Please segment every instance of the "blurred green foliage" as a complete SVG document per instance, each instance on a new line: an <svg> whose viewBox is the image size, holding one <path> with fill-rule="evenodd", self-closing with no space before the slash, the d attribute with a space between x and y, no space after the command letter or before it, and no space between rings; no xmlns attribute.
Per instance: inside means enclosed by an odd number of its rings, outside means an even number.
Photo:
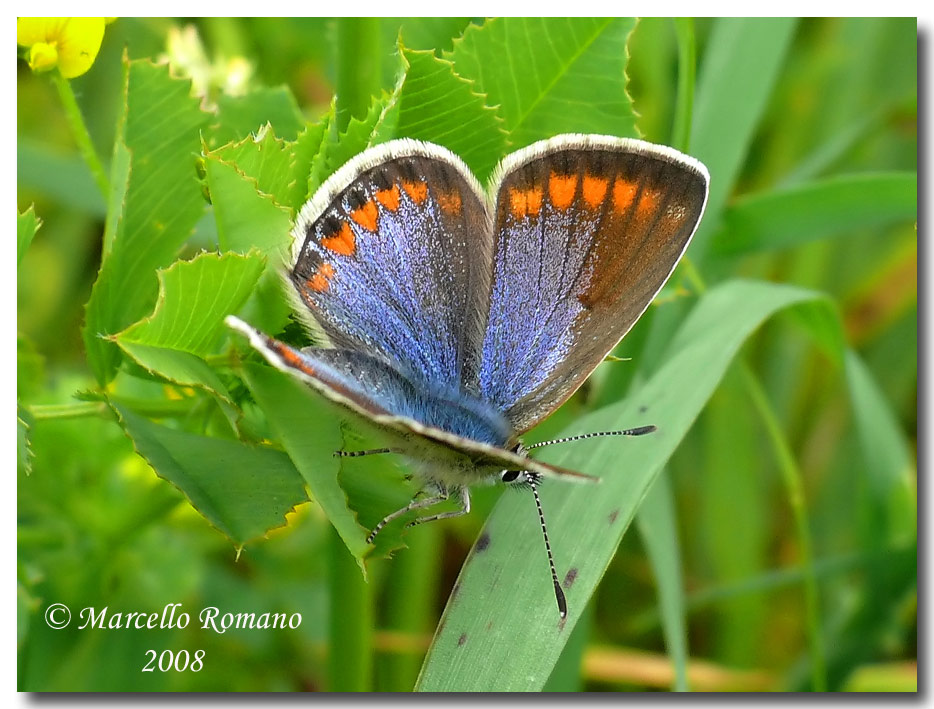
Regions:
<svg viewBox="0 0 934 709"><path fill-rule="evenodd" d="M916 690L917 639L917 515L915 458L917 394L917 27L914 20L395 19L126 19L110 24L93 69L71 82L96 150L109 169L110 193L101 194L76 145L52 81L18 64L18 686L27 691L183 691L412 690L459 689ZM679 275L615 352L633 360L604 364L580 393L531 435L654 422L669 432L642 448L622 441L564 450L563 463L606 478L603 494L544 486L556 555L580 565L568 628L557 633L541 544L525 496L480 489L466 518L383 534L374 553L362 542L367 528L411 494L402 469L369 459L341 465L332 450L366 445L370 433L345 428L307 391L264 365L221 324L230 311L287 340L302 341L276 277L295 212L327 175L368 145L404 135L438 142L460 153L481 179L509 151L563 131L610 133L674 145L706 162L713 178L709 210ZM80 609L156 612L175 602L193 617L187 628L78 630ZM208 631L196 617L206 606L229 612L302 614L298 629ZM206 651L202 671L142 672L149 651ZM516 540L479 556L467 554L488 515L490 532ZM52 603L65 603L76 617L67 629L52 630L43 616ZM608 534L602 505L613 507L621 522ZM501 589L490 589L491 568L504 575ZM149 61L168 55L173 70Z"/></svg>

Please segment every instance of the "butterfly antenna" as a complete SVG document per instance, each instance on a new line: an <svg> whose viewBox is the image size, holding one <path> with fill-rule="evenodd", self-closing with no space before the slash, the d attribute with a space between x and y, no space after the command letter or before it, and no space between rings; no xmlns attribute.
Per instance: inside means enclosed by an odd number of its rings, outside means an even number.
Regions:
<svg viewBox="0 0 934 709"><path fill-rule="evenodd" d="M548 560L553 581L555 594L560 616L563 619L567 616L567 606L565 596L558 579L556 571L542 507L536 486L532 485L532 490L537 508L545 543Z"/></svg>
<svg viewBox="0 0 934 709"><path fill-rule="evenodd" d="M595 432L568 437L540 442L528 445L524 445L524 450L529 450L550 445L574 441L596 437L613 436L639 436L654 432L658 429L653 425L649 425L624 430L612 431Z"/></svg>

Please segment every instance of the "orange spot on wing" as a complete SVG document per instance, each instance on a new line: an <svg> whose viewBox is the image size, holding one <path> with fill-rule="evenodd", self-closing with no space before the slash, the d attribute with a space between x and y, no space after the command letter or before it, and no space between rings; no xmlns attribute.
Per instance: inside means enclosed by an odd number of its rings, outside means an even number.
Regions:
<svg viewBox="0 0 934 709"><path fill-rule="evenodd" d="M330 280L333 276L335 272L333 266L326 262L322 262L318 267L314 275L306 281L306 285L312 290L319 292L324 292L328 290Z"/></svg>
<svg viewBox="0 0 934 709"><path fill-rule="evenodd" d="M652 190L645 188L642 193L637 208L639 215L644 217L657 209L660 195L660 192L656 190Z"/></svg>
<svg viewBox="0 0 934 709"><path fill-rule="evenodd" d="M349 224L344 222L339 231L329 237L323 238L321 242L324 247L337 253L347 256L353 255L355 251L355 236ZM376 209L375 204L372 209ZM367 204L372 205L372 202Z"/></svg>
<svg viewBox="0 0 934 709"><path fill-rule="evenodd" d="M527 190L510 189L510 208L513 214L518 220L528 215L536 215L540 212L541 208L543 193L543 189L534 187Z"/></svg>
<svg viewBox="0 0 934 709"><path fill-rule="evenodd" d="M625 212L629 208L633 201L638 189L637 184L621 178L619 178L614 182L613 189L613 205L616 212L621 213Z"/></svg>
<svg viewBox="0 0 934 709"><path fill-rule="evenodd" d="M449 214L456 214L460 213L462 202L460 192L453 190L450 192L438 194L438 202L442 210Z"/></svg>
<svg viewBox="0 0 934 709"><path fill-rule="evenodd" d="M563 176L556 173L552 172L550 176L549 185L549 196L552 204L559 209L563 210L568 208L574 199L578 180L578 175L573 175Z"/></svg>
<svg viewBox="0 0 934 709"><path fill-rule="evenodd" d="M602 204L605 198L608 186L608 179L586 175L583 180L582 191L584 200L590 208L595 208Z"/></svg>
<svg viewBox="0 0 934 709"><path fill-rule="evenodd" d="M352 211L350 216L358 225L371 232L375 232L377 228L378 214L378 209L375 202L369 201L358 209Z"/></svg>
<svg viewBox="0 0 934 709"><path fill-rule="evenodd" d="M423 182L412 182L402 181L402 187L415 204L421 204L427 197L427 183Z"/></svg>
<svg viewBox="0 0 934 709"><path fill-rule="evenodd" d="M288 365L301 371L310 376L315 376L315 372L313 368L306 363L294 350L278 342L271 342L272 347Z"/></svg>
<svg viewBox="0 0 934 709"><path fill-rule="evenodd" d="M527 213L531 215L540 213L543 195L543 190L540 186L536 188L531 188L525 192L527 208Z"/></svg>
<svg viewBox="0 0 934 709"><path fill-rule="evenodd" d="M375 199L385 208L390 211L395 212L399 206L400 193L398 185L394 184L391 188L376 192Z"/></svg>

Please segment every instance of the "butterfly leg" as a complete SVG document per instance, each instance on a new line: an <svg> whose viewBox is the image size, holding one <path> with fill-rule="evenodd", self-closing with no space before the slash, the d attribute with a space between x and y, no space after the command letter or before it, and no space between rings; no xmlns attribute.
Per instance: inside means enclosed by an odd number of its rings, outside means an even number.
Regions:
<svg viewBox="0 0 934 709"><path fill-rule="evenodd" d="M417 518L406 525L408 528L422 523L452 518L468 514L470 510L470 499L469 492L467 487L463 487L459 489L459 494L461 505L461 509L424 517Z"/></svg>
<svg viewBox="0 0 934 709"><path fill-rule="evenodd" d="M339 450L334 452L334 457L357 457L376 454L393 453L401 453L403 450L396 448L380 448L378 449L373 449L357 451L349 451Z"/></svg>
<svg viewBox="0 0 934 709"><path fill-rule="evenodd" d="M414 499L406 506L388 515L376 525L367 537L366 542L371 543L380 530L387 524L410 511L433 506L448 499L449 493L447 489L439 486L437 495L432 496L421 499Z"/></svg>

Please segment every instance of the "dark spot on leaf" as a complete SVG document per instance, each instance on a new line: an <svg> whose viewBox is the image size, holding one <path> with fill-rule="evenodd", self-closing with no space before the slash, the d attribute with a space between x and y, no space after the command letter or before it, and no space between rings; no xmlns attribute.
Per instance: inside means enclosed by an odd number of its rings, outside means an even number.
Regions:
<svg viewBox="0 0 934 709"><path fill-rule="evenodd" d="M614 509L610 514L608 518L611 525L615 522L618 516L620 510L618 509Z"/></svg>
<svg viewBox="0 0 934 709"><path fill-rule="evenodd" d="M578 569L575 567L571 567L566 574L563 582L563 586L565 590L569 590L575 581L578 574Z"/></svg>
<svg viewBox="0 0 934 709"><path fill-rule="evenodd" d="M488 547L490 543L490 536L487 532L483 532L476 542L475 550L479 553L485 551Z"/></svg>
<svg viewBox="0 0 934 709"><path fill-rule="evenodd" d="M642 413L646 413L648 410L648 406L646 405L641 405L638 410L640 414Z"/></svg>
<svg viewBox="0 0 934 709"><path fill-rule="evenodd" d="M493 625L493 621L491 620L489 621L488 621L486 625L486 629L487 631L491 630Z"/></svg>
<svg viewBox="0 0 934 709"><path fill-rule="evenodd" d="M466 641L467 637L467 633L462 633L458 639L457 644L459 647L464 645Z"/></svg>

